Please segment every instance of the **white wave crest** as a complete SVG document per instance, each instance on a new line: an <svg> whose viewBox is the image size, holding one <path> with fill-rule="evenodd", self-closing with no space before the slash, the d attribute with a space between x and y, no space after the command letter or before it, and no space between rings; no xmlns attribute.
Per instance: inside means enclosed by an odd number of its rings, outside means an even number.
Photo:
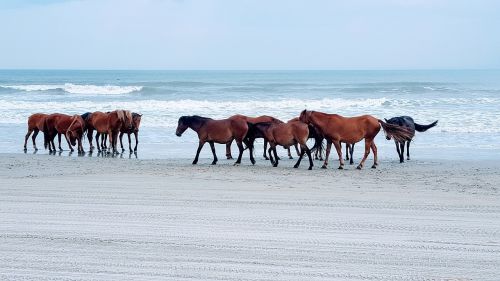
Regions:
<svg viewBox="0 0 500 281"><path fill-rule="evenodd" d="M75 94L80 94L113 95L117 95L126 94L142 90L143 86L128 86L106 85L83 85L77 84L67 83L62 85L39 85L35 84L31 85L1 85L0 87L5 88L18 90L30 92L35 91L62 90L68 93Z"/></svg>

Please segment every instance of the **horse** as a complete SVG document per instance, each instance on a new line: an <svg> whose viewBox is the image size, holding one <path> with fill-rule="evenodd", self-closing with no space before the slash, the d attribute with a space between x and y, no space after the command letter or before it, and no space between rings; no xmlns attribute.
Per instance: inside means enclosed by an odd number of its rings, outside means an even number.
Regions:
<svg viewBox="0 0 500 281"><path fill-rule="evenodd" d="M314 151L314 159L317 160L323 160L322 154L323 148L323 142L324 138L318 129L316 129L313 125L309 124L308 123L309 134L308 138L310 139L314 139L315 143L313 147L317 147ZM289 120L288 123L299 121L299 117L296 117ZM298 155L299 155L298 146L296 143L295 145L294 145Z"/></svg>
<svg viewBox="0 0 500 281"><path fill-rule="evenodd" d="M236 140L239 151L239 155L237 160L233 165L240 165L242 156L244 150L243 143L245 143L249 149L250 153L250 160L252 164L255 164L255 160L253 156L253 144L250 144L245 138L248 131L248 123L241 118L215 120L210 118L195 115L191 116L181 116L178 121L178 125L175 133L179 138L189 127L198 134L199 144L195 158L191 164L197 164L200 152L206 142L210 144L214 159L212 165L216 164L218 160L216 155L214 143L226 144Z"/></svg>
<svg viewBox="0 0 500 281"><path fill-rule="evenodd" d="M61 142L61 135L64 135L69 148L72 153L74 150L66 133L69 127L73 121L73 116L58 113L54 113L47 116L45 119L43 130L44 134L44 145L46 149L48 148L50 152L56 152L54 141L56 134L58 137L59 150L62 151Z"/></svg>
<svg viewBox="0 0 500 281"><path fill-rule="evenodd" d="M122 148L122 152L125 151L122 141L123 135L126 134L128 135L129 148L129 152L132 153L133 151L135 152L137 151L138 141L138 135L142 114L137 114L139 113L132 112L132 126L131 128L123 127L120 129L120 135L119 135L121 150ZM132 150L131 145L131 139L130 135L133 133L135 137L135 145L134 150ZM104 145L106 145L105 142Z"/></svg>
<svg viewBox="0 0 500 281"><path fill-rule="evenodd" d="M274 117L266 115L264 115L256 117L251 117L239 114L229 117L229 119L239 120L243 120L249 123L253 124L263 122L280 123L284 123L284 122ZM233 159L231 153L231 146L232 142L226 144L226 155L227 159ZM266 160L270 160L266 154L267 150L267 146L268 144L266 140L264 140L264 149L263 156ZM292 155L291 154L290 148L288 148L288 158L293 159ZM299 155L298 147L296 146L297 155Z"/></svg>
<svg viewBox="0 0 500 281"><path fill-rule="evenodd" d="M292 121L285 123L280 123L264 122L252 124L253 123L248 123L250 128L247 137L252 144L256 138L261 137L268 141L270 147L268 152L272 166L277 167L279 162L277 154L276 147L278 145L288 148L293 145L299 144L301 148L300 156L293 168L298 168L305 152L309 159L309 170L311 170L313 166L313 162L310 149L307 147L306 143L309 137L309 129L308 125L299 121ZM274 153L275 159L273 159L272 151Z"/></svg>
<svg viewBox="0 0 500 281"><path fill-rule="evenodd" d="M386 135L393 138L398 141L407 140L411 137L411 133L406 128L395 125L388 124L381 120L369 115L360 116L347 118L336 114L328 114L320 112L303 110L299 118L303 123L311 124L320 130L327 140L327 144L325 161L322 168L327 168L332 142L337 150L340 163L339 169L343 169L344 163L341 150L341 141L349 144L356 143L364 139L365 141L365 153L357 169L362 168L369 154L371 149L374 155L374 163L371 168L376 168L378 164L377 149L374 139L382 127Z"/></svg>
<svg viewBox="0 0 500 281"><path fill-rule="evenodd" d="M346 159L344 160L348 160L350 161L349 163L350 165L354 164L353 155L353 154L355 143L349 144L350 143L345 143L346 147Z"/></svg>
<svg viewBox="0 0 500 281"><path fill-rule="evenodd" d="M411 132L411 136L409 140L404 140L400 141L394 140L399 158L400 158L400 163L404 163L404 157L405 141L407 146L407 160L410 160L410 154L409 150L411 141L415 134L415 131L424 132L433 127L437 125L438 121L437 120L430 124L426 125L422 125L415 123L412 117L406 116L398 116L400 117L395 117L388 119L390 120L385 119L386 123L405 127Z"/></svg>
<svg viewBox="0 0 500 281"><path fill-rule="evenodd" d="M73 115L71 124L69 126L65 134L67 140L68 138L70 143L73 147L74 146L76 145L76 141L78 141L78 153L84 153L84 151L82 143L83 136L86 132L86 128L85 121L81 115Z"/></svg>
<svg viewBox="0 0 500 281"><path fill-rule="evenodd" d="M29 116L28 121L28 129L27 133L25 137L24 147L24 151L27 151L27 143L29 136L33 133L32 139L33 145L34 150L37 151L38 149L36 145L36 138L40 130L41 131L43 132L43 128L45 120L48 115L46 114L40 113L36 113Z"/></svg>
<svg viewBox="0 0 500 281"><path fill-rule="evenodd" d="M118 153L117 149L116 149L119 130L126 127L130 131L133 125L132 116L131 112L127 110L117 110L107 113L99 112L101 111L94 112L87 116L86 121L87 126L88 130L88 138L90 145L90 149L92 152L93 148L92 140L93 130L96 130L96 144L99 152L101 152L102 148L99 142L99 138L100 134L108 134L109 138L110 146L114 153Z"/></svg>

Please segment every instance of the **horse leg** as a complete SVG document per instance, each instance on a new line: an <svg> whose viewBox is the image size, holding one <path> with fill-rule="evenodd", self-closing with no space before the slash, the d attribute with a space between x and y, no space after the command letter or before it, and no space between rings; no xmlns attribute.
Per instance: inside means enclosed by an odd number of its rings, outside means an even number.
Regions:
<svg viewBox="0 0 500 281"><path fill-rule="evenodd" d="M339 159L340 164L338 168L339 169L343 169L344 165L344 161L341 149L342 147L340 141L334 141L333 143L337 151Z"/></svg>
<svg viewBox="0 0 500 281"><path fill-rule="evenodd" d="M82 138L79 138L77 139L78 143L78 152L80 153L84 153L84 151L82 143Z"/></svg>
<svg viewBox="0 0 500 281"><path fill-rule="evenodd" d="M328 165L328 162L331 148L332 144L332 141L331 140L327 140L327 143L326 152L324 164L323 163L322 169L326 169Z"/></svg>
<svg viewBox="0 0 500 281"><path fill-rule="evenodd" d="M310 149L306 146L308 145L303 145L305 146L305 150L307 155L309 159L309 163L310 165L308 169L308 170L312 170L313 165L314 167L313 161L313 157L312 157Z"/></svg>
<svg viewBox="0 0 500 281"><path fill-rule="evenodd" d="M298 168L300 165L300 163L302 159L304 154L305 154L305 150L303 145L301 145L301 152L299 156L299 158L295 165L294 164L294 168Z"/></svg>
<svg viewBox="0 0 500 281"><path fill-rule="evenodd" d="M346 143L345 142L346 146L346 156L345 160L350 160L349 155L350 148L350 144Z"/></svg>
<svg viewBox="0 0 500 281"><path fill-rule="evenodd" d="M125 133L121 132L120 132L119 136L120 144L122 152L126 151L125 150L123 147L123 145L122 141L123 135Z"/></svg>
<svg viewBox="0 0 500 281"><path fill-rule="evenodd" d="M371 168L375 169L378 165L378 155L377 148L374 141L372 141L371 145L371 149L374 155L374 163Z"/></svg>
<svg viewBox="0 0 500 281"><path fill-rule="evenodd" d="M238 165L241 164L241 160L242 156L244 150L243 145L241 140L236 140L239 151L239 154L237 160L234 164L234 165Z"/></svg>
<svg viewBox="0 0 500 281"><path fill-rule="evenodd" d="M89 128L87 132L87 136L89 143L90 146L89 147L90 152L92 152L94 148L93 143L92 145L93 134L93 130Z"/></svg>
<svg viewBox="0 0 500 281"><path fill-rule="evenodd" d="M230 142L226 144L226 158L229 160L233 159L232 155L231 154L231 149L232 139Z"/></svg>
<svg viewBox="0 0 500 281"><path fill-rule="evenodd" d="M267 140L264 139L264 149L263 156L265 160L269 160L268 156L266 155L267 147L268 143ZM272 155L269 156L272 157Z"/></svg>
<svg viewBox="0 0 500 281"><path fill-rule="evenodd" d="M293 156L292 158L290 147L288 148L287 149L289 159L293 159Z"/></svg>
<svg viewBox="0 0 500 281"><path fill-rule="evenodd" d="M135 141L136 141L135 143L134 152L138 151L137 150L138 144L138 132L136 131L134 131Z"/></svg>
<svg viewBox="0 0 500 281"><path fill-rule="evenodd" d="M39 132L39 130L37 129L35 129L32 137L33 147L36 152L38 149L36 145L36 138Z"/></svg>
<svg viewBox="0 0 500 281"><path fill-rule="evenodd" d="M249 140L245 139L243 141L245 144L249 149L250 156L250 160L253 166L256 162L254 158L253 151L254 147L254 143L251 143Z"/></svg>
<svg viewBox="0 0 500 281"><path fill-rule="evenodd" d="M272 147L270 146L268 150L268 154L269 156L268 160L270 160L271 164L274 165L274 159L272 153Z"/></svg>
<svg viewBox="0 0 500 281"><path fill-rule="evenodd" d="M197 164L199 156L200 153L204 145L205 141L200 140L199 143L199 144L196 154L195 158L192 163L193 165Z"/></svg>
<svg viewBox="0 0 500 281"><path fill-rule="evenodd" d="M70 142L70 141L66 135L65 133L64 135L66 140L69 148L71 153L72 152L74 151L74 150Z"/></svg>
<svg viewBox="0 0 500 281"><path fill-rule="evenodd" d="M108 134L110 147L112 150L114 155L115 152L115 148L114 146L113 137L114 137L112 131L108 131ZM108 151L109 153L109 150Z"/></svg>
<svg viewBox="0 0 500 281"><path fill-rule="evenodd" d="M360 163L357 167L357 169L362 169L363 165L364 167L364 162L365 162L370 152L371 144L373 141L373 139L365 139L365 150L364 155Z"/></svg>
<svg viewBox="0 0 500 281"><path fill-rule="evenodd" d="M407 160L410 160L410 154L409 150L410 144L411 141L407 141Z"/></svg>
<svg viewBox="0 0 500 281"><path fill-rule="evenodd" d="M213 155L214 159L212 163L212 165L215 165L217 163L218 159L216 155L214 143L215 142L211 141L209 142Z"/></svg>
<svg viewBox="0 0 500 281"><path fill-rule="evenodd" d="M58 133L58 138L59 150L62 151L64 150L61 148L61 135L62 134Z"/></svg>
<svg viewBox="0 0 500 281"><path fill-rule="evenodd" d="M404 151L405 145L404 141L399 143L401 152L400 157L400 163L404 163Z"/></svg>
<svg viewBox="0 0 500 281"><path fill-rule="evenodd" d="M29 137L33 131L34 130L28 129L28 131L26 135L25 136L24 150L26 151L27 149L27 142ZM34 146L36 147L35 143Z"/></svg>
<svg viewBox="0 0 500 281"><path fill-rule="evenodd" d="M400 163L401 161L401 155L399 143L396 141L394 141L395 143L398 155L399 159L400 157Z"/></svg>
<svg viewBox="0 0 500 281"><path fill-rule="evenodd" d="M349 164L351 165L354 164L353 157L353 153L355 144L353 143L354 144L350 145L350 160Z"/></svg>
<svg viewBox="0 0 500 281"><path fill-rule="evenodd" d="M274 145L273 150L274 155L276 159L276 160L273 165L273 167L277 167L279 162L279 159L277 153L276 145Z"/></svg>
<svg viewBox="0 0 500 281"><path fill-rule="evenodd" d="M127 133L129 145L129 152L132 153L133 151L131 147L131 133Z"/></svg>
<svg viewBox="0 0 500 281"><path fill-rule="evenodd" d="M98 152L101 152L101 145L99 141L100 133L96 131L96 137L95 135L97 150L98 148Z"/></svg>

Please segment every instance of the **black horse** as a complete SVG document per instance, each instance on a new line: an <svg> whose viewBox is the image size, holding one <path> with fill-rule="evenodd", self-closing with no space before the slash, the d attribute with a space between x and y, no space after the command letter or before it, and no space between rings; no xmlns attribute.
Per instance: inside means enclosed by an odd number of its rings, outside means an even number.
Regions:
<svg viewBox="0 0 500 281"><path fill-rule="evenodd" d="M396 148L400 159L400 163L404 163L404 148L406 142L407 150L407 160L410 160L410 155L409 151L410 143L412 139L415 134L415 130L419 132L424 132L433 127L437 125L438 119L432 123L428 125L422 125L415 123L412 117L406 116L400 116L398 117L394 117L390 119L385 119L386 122L390 124L402 126L406 127L411 133L411 137L408 140L399 142L395 140ZM389 136L387 139L390 140Z"/></svg>

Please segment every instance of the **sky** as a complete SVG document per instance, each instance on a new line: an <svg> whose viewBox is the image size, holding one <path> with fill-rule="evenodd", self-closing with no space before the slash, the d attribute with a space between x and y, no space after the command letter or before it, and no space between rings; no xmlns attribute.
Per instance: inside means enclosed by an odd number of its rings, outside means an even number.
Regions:
<svg viewBox="0 0 500 281"><path fill-rule="evenodd" d="M5 69L483 69L500 68L500 1L476 0L372 0L302 0L121 0L15 0L0 2L0 68Z"/></svg>

